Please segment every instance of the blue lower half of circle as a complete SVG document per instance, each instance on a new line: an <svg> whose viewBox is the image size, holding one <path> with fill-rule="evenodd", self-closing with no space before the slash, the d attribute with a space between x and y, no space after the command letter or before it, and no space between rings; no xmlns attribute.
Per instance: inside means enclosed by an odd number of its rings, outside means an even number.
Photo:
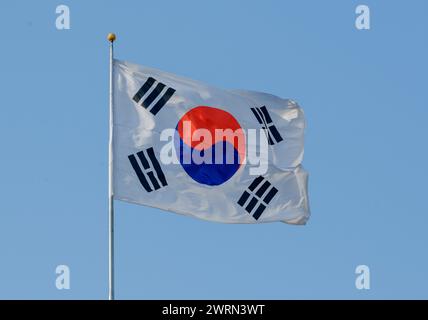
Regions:
<svg viewBox="0 0 428 320"><path fill-rule="evenodd" d="M197 150L190 147L179 138L175 139L175 147L178 159L183 168L190 177L197 182L205 185L214 186L221 185L227 181L238 171L240 164L239 154L233 145L225 141L219 142L204 150Z"/></svg>

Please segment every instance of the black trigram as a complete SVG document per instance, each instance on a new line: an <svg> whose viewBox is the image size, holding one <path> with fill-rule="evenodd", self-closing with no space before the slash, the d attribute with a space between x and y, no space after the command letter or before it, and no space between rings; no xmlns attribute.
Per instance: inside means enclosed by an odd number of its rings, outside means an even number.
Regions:
<svg viewBox="0 0 428 320"><path fill-rule="evenodd" d="M150 76L134 96L133 99L137 104L144 96L144 99L140 105L149 110L155 116L159 111L168 101L176 91L175 89L168 87L164 84L159 82ZM153 85L157 82L156 87ZM150 110L149 109L150 106L152 106ZM150 89L154 86L152 90Z"/></svg>
<svg viewBox="0 0 428 320"><path fill-rule="evenodd" d="M270 182L261 176L255 178L246 191L242 194L237 203L242 207L257 220L258 220L261 215L267 206L277 193L278 191Z"/></svg>
<svg viewBox="0 0 428 320"><path fill-rule="evenodd" d="M280 134L276 127L275 127L266 107L264 106L263 106L259 108L250 108L257 119L257 120L262 126L266 133L269 144L269 145L273 145L282 141L283 139Z"/></svg>
<svg viewBox="0 0 428 320"><path fill-rule="evenodd" d="M137 153L129 155L128 158L141 184L147 192L160 189L162 184L163 188L168 185L164 174L158 161L155 156L154 151L152 147ZM141 162L142 167L143 168L139 167ZM138 163L137 157L140 161Z"/></svg>

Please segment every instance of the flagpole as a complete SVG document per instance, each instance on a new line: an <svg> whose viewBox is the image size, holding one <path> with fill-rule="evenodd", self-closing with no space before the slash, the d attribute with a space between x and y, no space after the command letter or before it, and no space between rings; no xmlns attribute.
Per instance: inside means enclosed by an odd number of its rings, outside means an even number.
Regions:
<svg viewBox="0 0 428 320"><path fill-rule="evenodd" d="M108 192L109 202L108 206L109 212L109 288L109 300L115 300L114 291L114 208L113 185L113 52L113 44L116 38L115 34L111 33L107 37L110 42L109 75L109 149L108 170L109 168L108 177Z"/></svg>

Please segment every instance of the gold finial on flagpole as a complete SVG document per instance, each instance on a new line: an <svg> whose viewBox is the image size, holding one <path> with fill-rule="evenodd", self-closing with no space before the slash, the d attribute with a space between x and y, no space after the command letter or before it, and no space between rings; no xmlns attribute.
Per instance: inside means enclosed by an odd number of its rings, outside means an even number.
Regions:
<svg viewBox="0 0 428 320"><path fill-rule="evenodd" d="M116 35L113 33L109 33L107 37L108 41L113 42L116 40Z"/></svg>

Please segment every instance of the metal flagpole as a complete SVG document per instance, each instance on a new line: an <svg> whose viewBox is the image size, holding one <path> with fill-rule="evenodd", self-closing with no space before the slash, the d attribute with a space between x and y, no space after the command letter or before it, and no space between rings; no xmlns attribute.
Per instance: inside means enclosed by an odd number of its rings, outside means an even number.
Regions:
<svg viewBox="0 0 428 320"><path fill-rule="evenodd" d="M109 206L108 204L109 212L109 300L114 300L114 209L113 186L113 44L116 39L115 34L111 33L107 35L110 42L110 57L109 62L110 66L109 73L109 158L108 160L109 174L108 178L109 182L108 188Z"/></svg>

